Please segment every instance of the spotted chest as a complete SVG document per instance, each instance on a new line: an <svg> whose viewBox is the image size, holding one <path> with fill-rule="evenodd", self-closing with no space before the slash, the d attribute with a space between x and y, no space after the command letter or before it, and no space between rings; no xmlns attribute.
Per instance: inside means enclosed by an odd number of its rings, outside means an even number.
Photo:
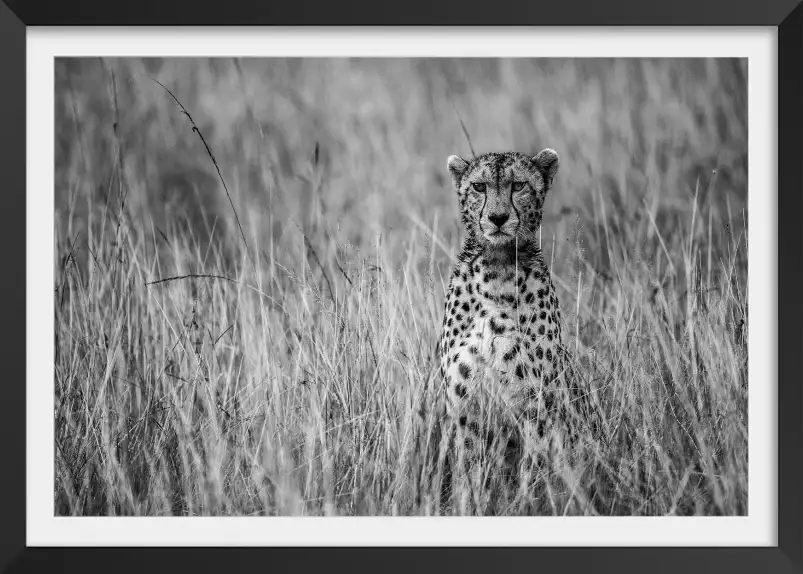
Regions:
<svg viewBox="0 0 803 574"><path fill-rule="evenodd" d="M559 307L549 275L544 264L538 260L533 266L492 266L479 259L458 264L453 274L446 302L441 341L441 369L445 379L451 415L462 421L473 415L472 399L485 390L493 392L506 403L514 417L522 415L532 418L534 412L544 412L542 401L560 367L558 349L561 336Z"/></svg>

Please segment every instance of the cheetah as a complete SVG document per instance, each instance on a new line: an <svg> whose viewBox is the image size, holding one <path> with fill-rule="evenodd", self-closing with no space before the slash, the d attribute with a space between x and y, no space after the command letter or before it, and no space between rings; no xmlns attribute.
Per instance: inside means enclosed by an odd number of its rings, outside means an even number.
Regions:
<svg viewBox="0 0 803 574"><path fill-rule="evenodd" d="M559 155L548 147L534 156L513 152L483 154L469 161L453 155L448 158L447 165L459 202L460 214L466 235L450 280L438 349L441 377L445 379L447 416L456 431L458 448L471 459L493 436L496 429L508 452L528 439L554 449L562 433L555 433L555 424L567 421L566 405L570 404L564 373L565 352L561 345L561 318L559 304L548 267L542 255L537 234L541 224L544 201L558 170ZM484 428L480 397L486 390L498 397L510 423L498 429Z"/></svg>

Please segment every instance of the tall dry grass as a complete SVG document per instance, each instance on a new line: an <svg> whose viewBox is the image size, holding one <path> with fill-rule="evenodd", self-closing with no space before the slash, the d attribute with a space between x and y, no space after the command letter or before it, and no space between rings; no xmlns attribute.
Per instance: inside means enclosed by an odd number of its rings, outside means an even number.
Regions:
<svg viewBox="0 0 803 574"><path fill-rule="evenodd" d="M62 515L261 515L493 513L678 514L732 515L747 513L747 353L746 62L719 60L58 60L56 65L55 376L55 513ZM571 463L540 469L534 483L474 485L442 504L435 349L451 262L459 243L457 207L443 164L450 153L469 154L460 118L478 151L558 149L563 162L546 207L541 240L560 296L573 371L602 415L604 433L585 436Z"/></svg>

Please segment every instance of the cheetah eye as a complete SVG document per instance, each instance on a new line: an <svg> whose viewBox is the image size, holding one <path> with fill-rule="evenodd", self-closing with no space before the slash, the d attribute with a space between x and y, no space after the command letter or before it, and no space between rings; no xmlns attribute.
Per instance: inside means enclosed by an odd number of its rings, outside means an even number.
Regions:
<svg viewBox="0 0 803 574"><path fill-rule="evenodd" d="M486 189L486 184L484 183L473 183L472 186L474 190L480 193L485 193Z"/></svg>
<svg viewBox="0 0 803 574"><path fill-rule="evenodd" d="M512 185L512 190L515 191L520 191L525 188L526 182L514 182Z"/></svg>

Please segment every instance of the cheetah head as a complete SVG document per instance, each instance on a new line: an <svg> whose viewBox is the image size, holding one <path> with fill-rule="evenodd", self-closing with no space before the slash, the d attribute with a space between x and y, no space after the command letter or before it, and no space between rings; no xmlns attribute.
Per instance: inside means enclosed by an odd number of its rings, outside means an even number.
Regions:
<svg viewBox="0 0 803 574"><path fill-rule="evenodd" d="M542 209L546 195L551 186L559 164L559 156L554 150L546 148L533 157L514 152L484 154L468 161L454 155L448 157L447 164L455 189L458 193L462 221L469 233L480 243L496 247L502 247L514 241L534 241L542 218Z"/></svg>

